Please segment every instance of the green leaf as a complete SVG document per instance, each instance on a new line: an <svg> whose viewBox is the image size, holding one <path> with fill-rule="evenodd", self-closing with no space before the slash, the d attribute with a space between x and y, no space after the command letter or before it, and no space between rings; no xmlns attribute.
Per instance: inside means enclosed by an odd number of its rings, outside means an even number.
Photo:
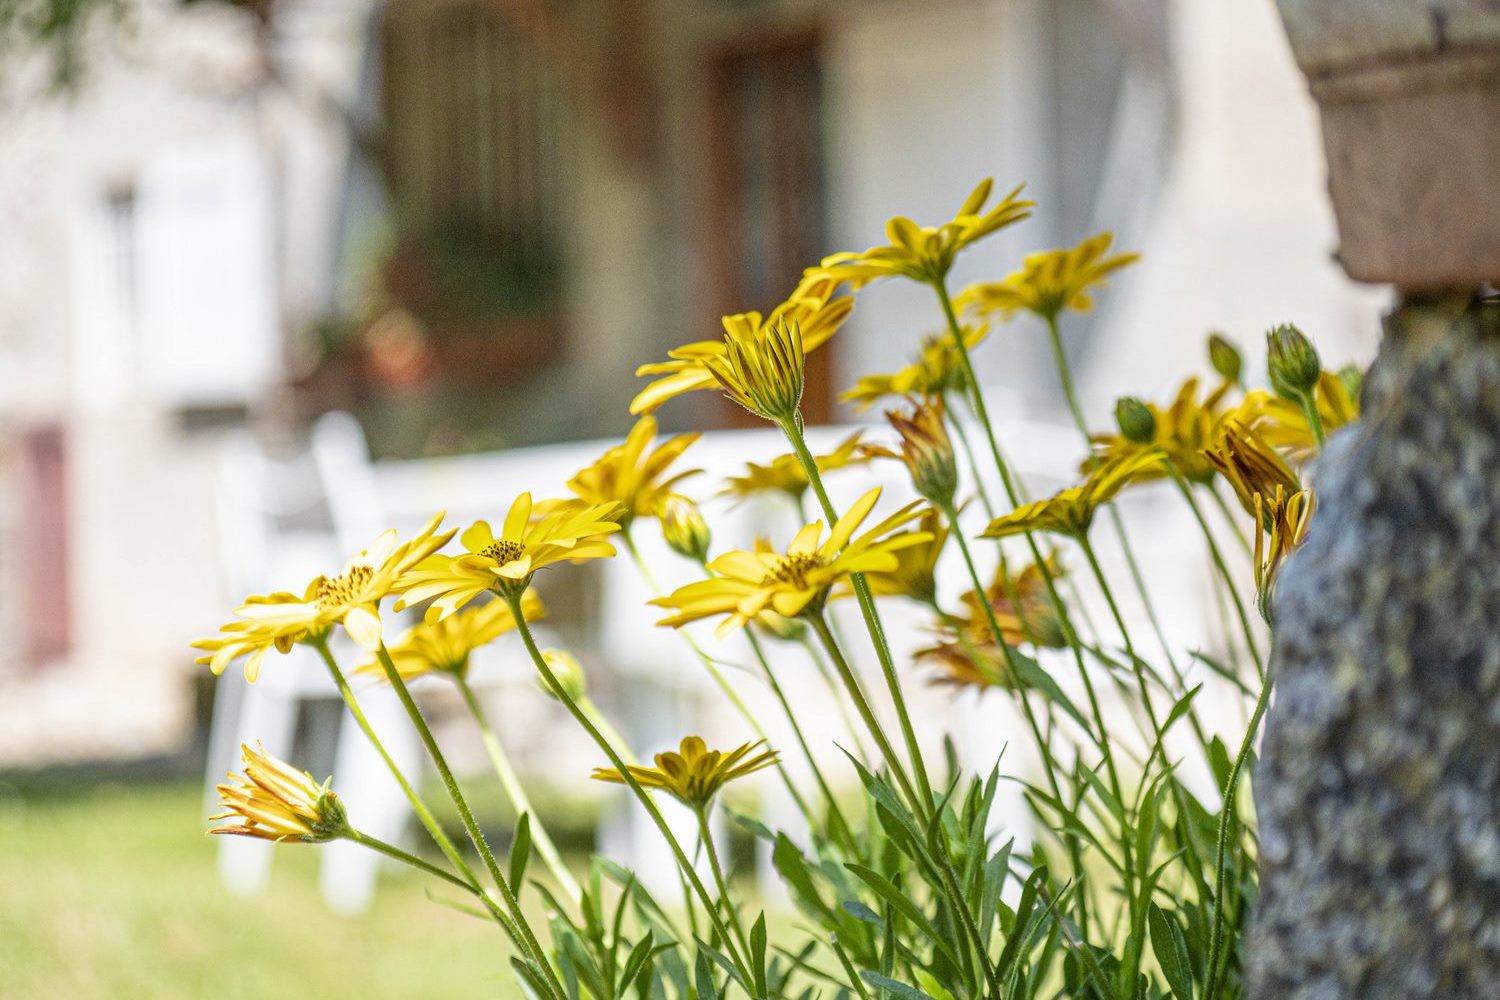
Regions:
<svg viewBox="0 0 1500 1000"><path fill-rule="evenodd" d="M695 960L694 977L698 1000L719 1000L720 994L714 980L711 966L708 957L700 947Z"/></svg>
<svg viewBox="0 0 1500 1000"><path fill-rule="evenodd" d="M1081 712L1071 701L1052 677L1040 665L1035 659L1022 653L1014 647L1010 647L1011 656L1023 684L1040 692L1074 719L1091 740L1097 743L1097 736Z"/></svg>
<svg viewBox="0 0 1500 1000"><path fill-rule="evenodd" d="M653 934L649 931L631 950L624 965L616 991L616 997L622 997L653 955Z"/></svg>
<svg viewBox="0 0 1500 1000"><path fill-rule="evenodd" d="M884 975L870 971L863 971L859 974L866 982L885 990L904 1000L935 1000L930 995L916 988Z"/></svg>
<svg viewBox="0 0 1500 1000"><path fill-rule="evenodd" d="M524 877L531 853L531 839L529 814L523 812L516 821L509 859L509 883L513 891L517 893Z"/></svg>
<svg viewBox="0 0 1500 1000"><path fill-rule="evenodd" d="M1149 907L1148 920L1153 951L1174 996L1179 1000L1192 1000L1192 980L1191 965L1184 934L1176 919L1170 916L1153 901Z"/></svg>
<svg viewBox="0 0 1500 1000"><path fill-rule="evenodd" d="M767 932L764 912L762 912L751 929L750 939L751 957L751 969L755 984L754 997L767 997L766 976L766 958Z"/></svg>

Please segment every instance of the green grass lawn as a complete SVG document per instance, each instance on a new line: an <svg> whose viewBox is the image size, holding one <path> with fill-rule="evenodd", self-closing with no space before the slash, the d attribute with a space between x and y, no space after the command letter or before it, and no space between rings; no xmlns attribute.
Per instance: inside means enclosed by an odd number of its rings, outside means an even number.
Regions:
<svg viewBox="0 0 1500 1000"><path fill-rule="evenodd" d="M121 998L243 1000L288 997L517 997L498 928L428 901L425 881L400 869L386 871L373 909L357 918L343 918L326 908L316 889L317 846L287 845L278 850L268 890L250 899L233 896L218 883L214 868L215 840L206 835L199 786L183 784L17 790L0 784L0 995L13 1000Z"/></svg>

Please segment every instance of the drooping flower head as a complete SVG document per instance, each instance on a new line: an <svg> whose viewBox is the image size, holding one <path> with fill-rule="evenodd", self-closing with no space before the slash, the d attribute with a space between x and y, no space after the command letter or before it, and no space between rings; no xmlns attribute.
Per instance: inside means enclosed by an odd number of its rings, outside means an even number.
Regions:
<svg viewBox="0 0 1500 1000"><path fill-rule="evenodd" d="M941 396L951 392L967 392L968 383L957 349L949 333L925 335L917 360L895 372L861 376L852 388L841 394L840 401L854 404L856 410L863 412L880 400L893 396ZM962 328L965 344L971 350L985 339L989 329L986 324L965 324Z"/></svg>
<svg viewBox="0 0 1500 1000"><path fill-rule="evenodd" d="M813 272L839 278L857 288L876 279L899 276L923 283L933 283L943 280L951 268L958 252L988 235L1030 216L1035 203L1019 198L1023 186L1018 186L989 208L985 207L993 190L993 179L987 178L976 187L960 207L953 220L936 227L920 226L908 218L897 216L888 221L886 228L888 243L859 252L840 252L825 258Z"/></svg>
<svg viewBox="0 0 1500 1000"><path fill-rule="evenodd" d="M743 475L726 477L726 488L718 495L746 499L767 492L778 491L786 494L794 500L800 500L810 485L804 469L794 454L788 453L775 457L768 465L746 462L746 471ZM848 467L869 462L872 457L861 450L862 430L849 435L831 452L813 457L820 475Z"/></svg>
<svg viewBox="0 0 1500 1000"><path fill-rule="evenodd" d="M399 586L403 592L395 607L399 610L431 599L424 620L438 622L486 591L508 598L523 594L536 571L562 561L579 563L616 554L606 536L619 530L625 507L619 503L590 504L579 501L548 504L548 512L534 520L531 494L523 492L510 506L497 538L487 521L477 521L464 531L459 540L467 552L460 556L433 555L403 576Z"/></svg>
<svg viewBox="0 0 1500 1000"><path fill-rule="evenodd" d="M1164 454L1177 472L1191 482L1206 482L1213 476L1214 468L1204 454L1205 449L1212 447L1218 430L1225 419L1223 400L1231 387L1225 383L1200 400L1198 379L1190 378L1182 385L1172 403L1164 408L1153 403L1141 403L1150 418L1151 438L1143 443L1132 439L1123 433L1094 436L1094 455L1084 467L1121 460L1132 455L1154 451ZM1160 463L1137 470L1133 481L1159 479L1167 474L1166 467Z"/></svg>
<svg viewBox="0 0 1500 1000"><path fill-rule="evenodd" d="M912 401L910 412L886 411L886 417L900 437L900 454L880 446L865 446L868 452L877 456L897 458L905 465L918 494L938 507L945 507L953 502L958 483L957 460L946 427L942 397L932 397L922 401Z"/></svg>
<svg viewBox="0 0 1500 1000"><path fill-rule="evenodd" d="M640 392L631 403L631 414L649 414L674 397L688 392L718 388L720 384L710 370L710 363L724 359L729 341L751 343L764 338L768 329L789 324L797 329L803 356L818 348L835 334L854 306L850 297L834 297L840 288L840 280L811 273L804 277L790 297L766 315L754 312L725 316L722 320L726 335L724 339L691 343L670 351L668 361L642 365L636 371L637 376L662 376Z"/></svg>
<svg viewBox="0 0 1500 1000"><path fill-rule="evenodd" d="M822 539L824 524L820 520L801 528L783 555L767 549L729 551L708 564L712 577L692 583L650 603L675 611L659 625L678 627L709 617L725 616L716 633L722 638L767 608L788 618L821 609L832 587L855 573L895 570L900 559L900 551L928 540L924 532L910 532L892 536L891 531L918 517L917 504L908 505L855 538L855 534L880 498L879 486L862 495L836 523L826 539Z"/></svg>
<svg viewBox="0 0 1500 1000"><path fill-rule="evenodd" d="M1255 513L1257 495L1274 496L1279 489L1294 493L1301 488L1299 479L1282 457L1250 426L1232 417L1224 421L1214 445L1203 452L1204 458L1228 481L1247 513Z"/></svg>
<svg viewBox="0 0 1500 1000"><path fill-rule="evenodd" d="M342 623L353 641L369 651L379 646L383 635L378 604L394 590L403 574L447 543L453 531L436 532L443 516L439 513L410 541L400 542L394 528L381 534L372 545L351 559L338 575L314 577L300 596L286 591L251 596L234 612L239 619L222 627L218 635L195 640L191 645L206 652L196 662L207 663L216 674L240 656L248 656L245 675L252 681L257 677L265 656L272 647L286 653L296 641L321 639L334 624Z"/></svg>
<svg viewBox="0 0 1500 1000"><path fill-rule="evenodd" d="M1049 250L1027 255L1020 269L998 282L982 283L971 286L958 297L959 304L983 314L997 313L1008 318L1020 311L1030 312L1045 319L1053 320L1065 310L1084 312L1092 308L1091 290L1105 283L1112 273L1139 260L1139 254L1129 253L1107 256L1113 240L1112 233L1105 232L1085 239L1074 247Z"/></svg>
<svg viewBox="0 0 1500 1000"><path fill-rule="evenodd" d="M668 476L669 467L702 435L698 433L676 435L651 450L658 428L656 419L648 415L640 418L622 443L609 449L591 465L575 474L566 484L569 490L586 503L597 505L620 503L625 509L624 522L639 517L655 516L659 507L677 484L702 470L687 470Z"/></svg>
<svg viewBox="0 0 1500 1000"><path fill-rule="evenodd" d="M1301 490L1288 494L1283 487L1277 486L1273 495L1256 494L1254 498L1254 513L1257 525L1254 558L1255 580L1259 610L1268 624L1272 621L1272 599L1277 578L1287 557L1304 542L1315 505L1315 496L1311 490Z"/></svg>
<svg viewBox="0 0 1500 1000"><path fill-rule="evenodd" d="M431 672L449 673L461 677L467 673L471 653L517 628L509 603L496 599L481 606L468 608L435 622L422 622L406 630L388 648L388 655L403 681L409 681ZM527 621L533 622L545 617L545 608L534 590L528 590L522 596L521 607ZM356 673L384 680L388 678L378 657L370 657L356 669Z"/></svg>
<svg viewBox="0 0 1500 1000"><path fill-rule="evenodd" d="M746 743L730 751L708 750L704 741L696 735L682 738L677 752L668 751L655 755L655 767L628 765L629 774L643 787L665 791L695 811L705 810L725 784L777 763L777 754L773 751L755 752L764 742ZM621 784L627 783L624 775L614 768L596 768L592 776L596 780Z"/></svg>
<svg viewBox="0 0 1500 1000"><path fill-rule="evenodd" d="M273 841L324 842L345 836L349 829L344 807L330 787L332 778L319 785L310 775L271 755L258 742L255 748L242 744L243 773L228 775L228 782L215 786L225 811L210 817L210 821L233 820L237 822L210 828L212 834L244 836Z"/></svg>
<svg viewBox="0 0 1500 1000"><path fill-rule="evenodd" d="M1026 504L1007 514L993 520L983 533L983 537L1000 538L1030 532L1051 532L1079 538L1086 535L1096 511L1115 496L1121 488L1148 468L1162 461L1160 454L1142 452L1101 464L1089 472L1083 484L1064 489L1052 497Z"/></svg>

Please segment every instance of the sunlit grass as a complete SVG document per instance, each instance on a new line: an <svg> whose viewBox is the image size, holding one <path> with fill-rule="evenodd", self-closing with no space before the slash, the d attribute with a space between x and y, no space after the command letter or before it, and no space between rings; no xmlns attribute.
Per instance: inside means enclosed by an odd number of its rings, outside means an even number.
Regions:
<svg viewBox="0 0 1500 1000"><path fill-rule="evenodd" d="M296 845L277 850L268 890L245 900L223 889L213 869L217 842L203 833L201 790L194 785L110 786L20 792L0 784L0 995L17 998L171 998L374 997L515 997L502 939L492 926L428 901L423 881L402 871L384 871L375 904L367 914L348 919L330 911L317 893L317 847Z"/></svg>

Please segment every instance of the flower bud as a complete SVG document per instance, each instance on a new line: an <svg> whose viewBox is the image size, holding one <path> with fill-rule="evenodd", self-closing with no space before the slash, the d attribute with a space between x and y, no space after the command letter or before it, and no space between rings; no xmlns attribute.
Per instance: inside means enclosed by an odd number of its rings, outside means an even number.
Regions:
<svg viewBox="0 0 1500 1000"><path fill-rule="evenodd" d="M587 693L586 677L582 668L576 658L566 651L550 648L542 651L543 659L568 699L575 701L583 699ZM551 696L557 696L545 679L538 677L543 692Z"/></svg>
<svg viewBox="0 0 1500 1000"><path fill-rule="evenodd" d="M909 415L889 410L885 416L901 437L901 457L909 472L917 492L936 506L943 508L951 505L957 488L958 473L956 457L945 427L943 402L940 397L933 397L924 402L916 404Z"/></svg>
<svg viewBox="0 0 1500 1000"><path fill-rule="evenodd" d="M1115 417L1121 433L1127 441L1140 445L1150 445L1156 438L1156 419L1150 408L1137 397L1122 397L1116 402Z"/></svg>
<svg viewBox="0 0 1500 1000"><path fill-rule="evenodd" d="M1240 352L1232 343L1220 334L1214 333L1209 338L1208 349L1210 362L1213 368L1225 381L1236 384L1240 383L1243 364Z"/></svg>
<svg viewBox="0 0 1500 1000"><path fill-rule="evenodd" d="M764 629L766 633L780 640L790 642L801 641L807 634L806 624L799 619L786 617L767 609L756 616L755 622Z"/></svg>
<svg viewBox="0 0 1500 1000"><path fill-rule="evenodd" d="M1275 391L1284 398L1297 400L1313 390L1321 372L1321 364L1316 350L1306 336L1293 324L1281 324L1267 333L1267 360L1270 383Z"/></svg>
<svg viewBox="0 0 1500 1000"><path fill-rule="evenodd" d="M242 744L244 772L230 775L227 782L216 787L224 811L211 817L211 821L232 820L231 824L209 828L213 834L243 836L279 842L321 843L347 836L350 832L345 807L331 788L331 778L320 785L307 773L268 753L258 742L254 748Z"/></svg>
<svg viewBox="0 0 1500 1000"><path fill-rule="evenodd" d="M1354 364L1348 364L1338 370L1337 377L1343 384L1351 400L1358 402L1362 391L1364 376L1364 371Z"/></svg>
<svg viewBox="0 0 1500 1000"><path fill-rule="evenodd" d="M687 498L678 494L670 494L663 500L658 517L664 539L673 552L701 563L707 559L711 541L711 529L695 504Z"/></svg>

